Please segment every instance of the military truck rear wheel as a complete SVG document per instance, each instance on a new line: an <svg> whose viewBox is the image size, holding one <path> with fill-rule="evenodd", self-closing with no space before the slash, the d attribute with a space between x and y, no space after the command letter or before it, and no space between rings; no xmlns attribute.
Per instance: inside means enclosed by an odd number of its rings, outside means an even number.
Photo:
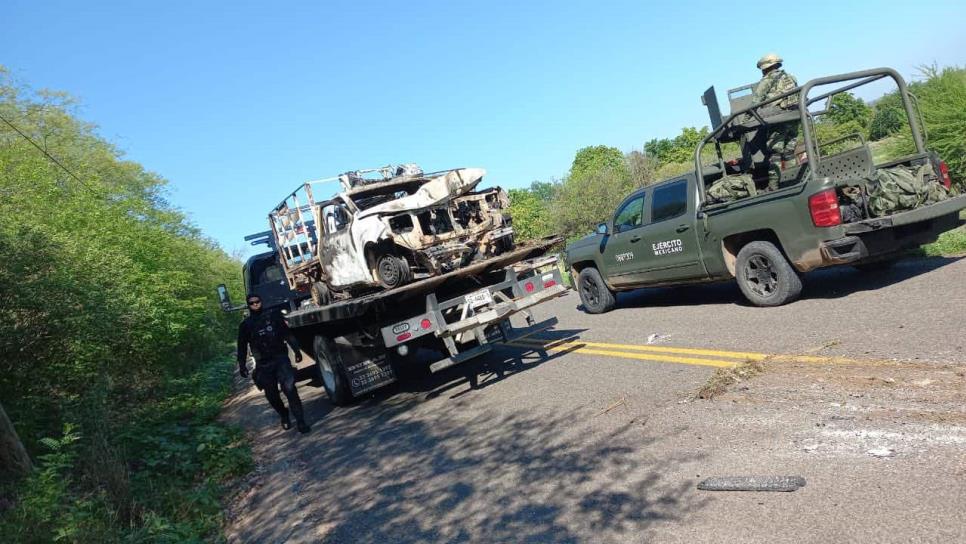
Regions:
<svg viewBox="0 0 966 544"><path fill-rule="evenodd" d="M388 289L394 288L408 283L412 278L412 273L409 264L405 258L394 254L385 254L380 257L376 264L376 268L377 278L382 286Z"/></svg>
<svg viewBox="0 0 966 544"><path fill-rule="evenodd" d="M616 299L614 294L606 285L597 269L593 267L589 267L582 270L578 276L578 290L581 301L585 309L588 313L595 314L603 313L612 310L616 304Z"/></svg>
<svg viewBox="0 0 966 544"><path fill-rule="evenodd" d="M322 335L315 335L313 342L313 346L315 354L315 360L322 378L323 386L329 399L334 405L341 406L348 404L352 399L352 395L344 369L344 365L336 345L332 340Z"/></svg>
<svg viewBox="0 0 966 544"><path fill-rule="evenodd" d="M736 277L739 287L746 298L754 305L766 307L783 305L798 298L802 289L801 278L782 253L774 244L764 241L755 241L746 245L739 251L736 262Z"/></svg>

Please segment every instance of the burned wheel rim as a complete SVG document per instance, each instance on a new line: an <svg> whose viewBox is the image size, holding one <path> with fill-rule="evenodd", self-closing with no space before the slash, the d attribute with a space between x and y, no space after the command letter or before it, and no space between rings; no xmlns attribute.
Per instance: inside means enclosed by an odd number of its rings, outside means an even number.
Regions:
<svg viewBox="0 0 966 544"><path fill-rule="evenodd" d="M401 268L401 260L393 255L385 255L378 261L378 273L381 282L388 287L396 286L401 280L403 272Z"/></svg>
<svg viewBox="0 0 966 544"><path fill-rule="evenodd" d="M744 268L744 275L748 285L753 292L762 297L769 297L775 294L778 287L778 272L773 264L766 256L759 254L755 254L749 258Z"/></svg>
<svg viewBox="0 0 966 544"><path fill-rule="evenodd" d="M581 286L581 293L583 296L585 303L595 307L600 305L600 301L601 299L599 286L593 280L586 279Z"/></svg>

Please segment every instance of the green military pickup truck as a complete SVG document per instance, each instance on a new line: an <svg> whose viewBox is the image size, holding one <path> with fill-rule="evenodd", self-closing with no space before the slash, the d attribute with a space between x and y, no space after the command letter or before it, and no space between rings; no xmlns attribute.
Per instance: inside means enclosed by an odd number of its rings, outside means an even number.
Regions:
<svg viewBox="0 0 966 544"><path fill-rule="evenodd" d="M927 149L919 127L918 112L900 75L891 69L883 68L816 79L756 106L731 95L732 114L722 121L712 87L704 94L714 129L695 151L695 171L633 192L619 205L611 218L597 226L597 232L567 245L563 257L573 276L585 310L590 313L606 312L615 306L615 292L643 287L736 280L745 297L757 306L777 306L796 300L802 289L801 274L817 268L846 264L866 268L885 265L906 249L936 240L939 234L963 224L959 212L966 207L966 196L951 196L948 168L938 156ZM875 163L872 146L856 133L853 146L842 141L818 142L815 130L834 95L889 78L895 81L904 106L916 153ZM755 171L754 163L761 163L762 147L753 143L775 130L801 132L794 157L782 161L778 189L766 190L768 172ZM721 147L730 142L742 152L740 158L726 160ZM778 108L773 105L791 95L797 106ZM739 187L741 191L721 191L721 187Z"/></svg>

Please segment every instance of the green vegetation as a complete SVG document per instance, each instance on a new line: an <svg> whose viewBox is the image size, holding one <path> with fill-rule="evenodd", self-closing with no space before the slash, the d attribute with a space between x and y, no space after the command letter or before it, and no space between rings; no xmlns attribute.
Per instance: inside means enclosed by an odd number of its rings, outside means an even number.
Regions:
<svg viewBox="0 0 966 544"><path fill-rule="evenodd" d="M936 242L922 246L921 250L925 256L961 256L966 255L966 225L965 226L943 233ZM960 214L961 219L966 220L966 211Z"/></svg>
<svg viewBox="0 0 966 544"><path fill-rule="evenodd" d="M926 67L921 70L926 79L910 85L910 91L917 97L921 113L924 121L928 147L936 152L947 162L953 182L962 190L966 185L966 69L958 68L947 68L940 70L935 67ZM894 153L899 154L907 153L914 149L911 137L907 132L899 132L894 143Z"/></svg>
<svg viewBox="0 0 966 544"><path fill-rule="evenodd" d="M569 173L563 180L547 183L537 182L529 189L513 189L510 196L515 229L521 240L557 233L573 240L592 231L597 223L606 219L625 196L635 189L692 171L695 147L709 132L708 128L684 127L676 137L648 140L642 149L623 153L614 147L590 146L577 151ZM823 155L856 146L859 136L870 142L875 161L880 163L911 153L913 146L906 115L896 90L869 104L848 92L834 96L825 115L814 124ZM927 146L938 153L948 163L954 184L961 190L966 182L966 69L929 67L922 70L923 78L908 85L917 98L927 133ZM946 251L957 246L957 234L945 234L936 247ZM722 145L722 154L728 159L741 156L736 143ZM701 160L712 161L713 150L706 147ZM540 187L540 195L534 194L534 187ZM822 144L844 139L828 146Z"/></svg>
<svg viewBox="0 0 966 544"><path fill-rule="evenodd" d="M35 467L24 476L5 463L0 505L0 530L5 542L42 542L197 541L218 539L220 483L248 469L248 455L236 432L213 421L226 394L232 365L221 361L238 321L220 312L212 286L224 282L239 290L238 263L226 255L164 200L165 180L135 164L73 114L74 103L63 93L34 92L14 81L0 67L0 116L14 127L0 120L0 298L0 400ZM28 137L66 167L62 169L23 136ZM10 441L14 433L0 425L0 440Z"/></svg>

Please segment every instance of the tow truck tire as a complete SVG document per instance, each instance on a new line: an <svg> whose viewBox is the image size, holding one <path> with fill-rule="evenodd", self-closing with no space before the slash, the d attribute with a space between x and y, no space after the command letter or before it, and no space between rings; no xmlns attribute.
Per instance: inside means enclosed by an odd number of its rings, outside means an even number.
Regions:
<svg viewBox="0 0 966 544"><path fill-rule="evenodd" d="M739 251L736 262L736 280L744 296L754 305L764 307L779 306L793 301L800 296L802 288L801 278L782 253L774 244L766 241L755 241L746 245Z"/></svg>
<svg viewBox="0 0 966 544"><path fill-rule="evenodd" d="M390 253L381 256L376 263L376 270L377 278L382 286L388 289L398 287L407 283L412 280L412 273L408 261L403 257Z"/></svg>
<svg viewBox="0 0 966 544"><path fill-rule="evenodd" d="M616 306L616 299L615 295L606 285L597 269L593 267L587 267L580 272L578 276L578 290L581 301L587 313L594 314L598 314L610 311Z"/></svg>
<svg viewBox="0 0 966 544"><path fill-rule="evenodd" d="M352 400L352 396L348 381L345 374L343 361L334 342L323 335L315 335L313 342L315 360L328 398L334 405L341 406L348 404Z"/></svg>

